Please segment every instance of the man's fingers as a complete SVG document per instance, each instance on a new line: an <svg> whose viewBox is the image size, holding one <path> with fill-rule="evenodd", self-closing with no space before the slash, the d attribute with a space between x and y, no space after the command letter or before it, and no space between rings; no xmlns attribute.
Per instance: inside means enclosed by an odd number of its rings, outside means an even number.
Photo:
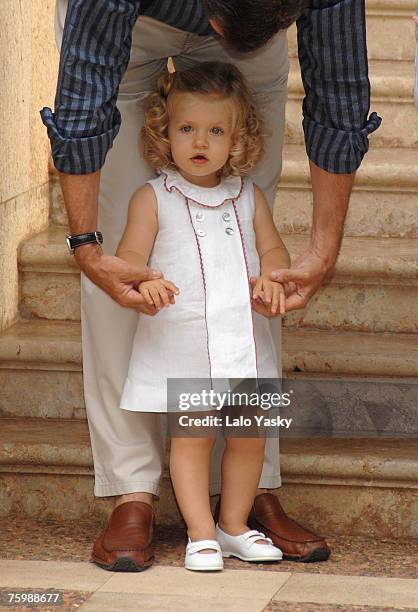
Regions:
<svg viewBox="0 0 418 612"><path fill-rule="evenodd" d="M143 295L142 295L137 291L135 289L131 288L126 291L126 287L125 286L123 295L120 299L116 299L117 303L126 308L130 308L135 309L143 307L147 305L146 301Z"/></svg>
<svg viewBox="0 0 418 612"><path fill-rule="evenodd" d="M153 306L143 305L143 306L135 310L139 313L145 314L149 316L155 316L158 312L158 310Z"/></svg>
<svg viewBox="0 0 418 612"><path fill-rule="evenodd" d="M271 272L270 277L274 281L282 283L288 283L292 281L294 282L305 283L310 280L311 280L311 276L304 270L290 269L279 269Z"/></svg>
<svg viewBox="0 0 418 612"><path fill-rule="evenodd" d="M266 317L267 318L272 318L277 316L277 313L273 314L269 308L268 308L263 304L252 299L251 303L252 309L259 314Z"/></svg>
<svg viewBox="0 0 418 612"><path fill-rule="evenodd" d="M286 297L291 295L296 292L297 292L297 286L294 282L290 282L284 284L285 293Z"/></svg>
<svg viewBox="0 0 418 612"><path fill-rule="evenodd" d="M295 293L290 296L286 298L285 304L285 308L286 312L293 310L303 309L308 302L308 298L309 297Z"/></svg>
<svg viewBox="0 0 418 612"><path fill-rule="evenodd" d="M252 309L259 314L260 314L269 318L271 315L264 305L261 304L256 301L252 301Z"/></svg>

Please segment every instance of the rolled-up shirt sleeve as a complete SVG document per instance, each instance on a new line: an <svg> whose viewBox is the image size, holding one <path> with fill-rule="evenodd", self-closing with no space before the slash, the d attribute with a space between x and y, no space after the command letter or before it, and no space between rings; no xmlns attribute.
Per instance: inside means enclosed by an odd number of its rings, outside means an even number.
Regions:
<svg viewBox="0 0 418 612"><path fill-rule="evenodd" d="M94 172L101 168L119 130L121 121L120 114L115 106L120 82L129 62L133 26L139 14L140 4L139 0L69 0L62 42L54 112L46 107L40 111L50 139L54 165L61 172L72 174L84 174Z"/></svg>
<svg viewBox="0 0 418 612"><path fill-rule="evenodd" d="M305 94L303 102L303 127L308 157L318 166L332 173L352 173L359 167L369 147L368 135L377 129L382 119L373 111L369 117L370 103L370 84L368 76L368 66L366 38L365 0L313 0L297 21L299 58Z"/></svg>

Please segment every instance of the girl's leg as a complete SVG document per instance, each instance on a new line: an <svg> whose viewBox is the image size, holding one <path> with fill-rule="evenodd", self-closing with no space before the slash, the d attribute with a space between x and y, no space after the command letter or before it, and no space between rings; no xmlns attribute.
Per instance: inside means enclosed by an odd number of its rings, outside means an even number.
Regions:
<svg viewBox="0 0 418 612"><path fill-rule="evenodd" d="M262 438L238 438L228 437L226 441L226 446L222 462L221 504L218 524L220 528L229 535L236 536L248 531L247 520L257 491L263 465L266 439ZM267 543L263 540L258 540L257 543Z"/></svg>
<svg viewBox="0 0 418 612"><path fill-rule="evenodd" d="M198 438L171 438L170 469L171 478L177 501L186 524L188 535L193 542L203 540L216 540L215 526L210 506L209 487L209 469L211 452L215 439L210 437ZM214 553L208 549L200 552Z"/></svg>

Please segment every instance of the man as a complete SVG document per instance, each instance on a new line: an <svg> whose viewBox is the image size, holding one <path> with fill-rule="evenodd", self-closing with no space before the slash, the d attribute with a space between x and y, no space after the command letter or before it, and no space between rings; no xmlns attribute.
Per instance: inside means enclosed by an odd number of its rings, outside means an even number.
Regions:
<svg viewBox="0 0 418 612"><path fill-rule="evenodd" d="M288 66L285 28L298 18L299 53L305 90L303 122L314 197L314 213L311 245L289 270L278 270L272 277L288 284L287 310L304 307L336 260L355 172L368 148L367 137L381 122L374 112L367 120L370 100L365 37L365 2L360 0L140 0L68 0L57 0L57 34L62 45L55 110L43 109L42 118L47 126L67 208L75 258L81 269L82 342L85 399L94 460L96 496L116 496L115 508L104 532L95 541L92 560L109 570L140 570L152 564L153 497L159 495L159 484L164 458L164 423L160 414L142 414L119 410L119 399L127 371L138 311L149 312L136 288L139 282L159 272L138 269L113 256L125 225L130 195L153 174L139 154L138 136L143 119L143 102L170 56L177 70L195 63L213 59L234 62L249 80L269 134L263 161L253 176L272 204L281 167ZM249 521L261 529L283 550L285 558L303 561L325 560L331 554L325 541L287 517L275 496L265 490L281 486L277 441L269 439L260 486ZM222 439L214 455L210 493L220 493L219 459ZM90 236L82 236L100 229L104 236L103 248ZM275 320L276 341L280 342L280 320Z"/></svg>

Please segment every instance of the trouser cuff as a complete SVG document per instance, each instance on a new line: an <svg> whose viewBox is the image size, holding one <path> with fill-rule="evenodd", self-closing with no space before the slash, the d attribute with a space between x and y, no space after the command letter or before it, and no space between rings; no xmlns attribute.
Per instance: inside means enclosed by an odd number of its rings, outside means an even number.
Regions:
<svg viewBox="0 0 418 612"><path fill-rule="evenodd" d="M99 497L116 496L133 493L149 493L153 495L158 499L159 499L161 487L159 483L143 481L116 481L118 482L100 483L95 483L94 490L94 496Z"/></svg>

